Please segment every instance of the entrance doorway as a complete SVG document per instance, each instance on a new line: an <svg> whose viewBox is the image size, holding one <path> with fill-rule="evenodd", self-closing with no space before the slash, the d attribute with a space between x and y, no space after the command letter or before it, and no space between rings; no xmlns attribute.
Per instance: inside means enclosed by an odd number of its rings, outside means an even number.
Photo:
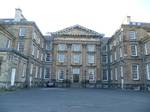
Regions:
<svg viewBox="0 0 150 112"><path fill-rule="evenodd" d="M73 74L73 82L75 83L79 83L79 74Z"/></svg>

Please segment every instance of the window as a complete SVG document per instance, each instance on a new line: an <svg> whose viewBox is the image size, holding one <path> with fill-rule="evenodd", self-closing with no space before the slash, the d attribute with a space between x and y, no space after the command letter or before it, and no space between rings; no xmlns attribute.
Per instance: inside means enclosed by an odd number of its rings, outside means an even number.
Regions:
<svg viewBox="0 0 150 112"><path fill-rule="evenodd" d="M96 76L95 71L95 69L88 69L89 79L90 82L92 82L96 80L95 74Z"/></svg>
<svg viewBox="0 0 150 112"><path fill-rule="evenodd" d="M105 69L103 69L103 79L104 81L108 81L108 71Z"/></svg>
<svg viewBox="0 0 150 112"><path fill-rule="evenodd" d="M19 35L20 37L25 36L26 36L27 30L26 28L20 28L19 31Z"/></svg>
<svg viewBox="0 0 150 112"><path fill-rule="evenodd" d="M102 56L102 63L107 63L107 56Z"/></svg>
<svg viewBox="0 0 150 112"><path fill-rule="evenodd" d="M58 50L61 51L65 51L66 49L66 45L64 44L59 44L58 46Z"/></svg>
<svg viewBox="0 0 150 112"><path fill-rule="evenodd" d="M22 77L25 77L26 71L26 63L23 63L22 72Z"/></svg>
<svg viewBox="0 0 150 112"><path fill-rule="evenodd" d="M119 40L121 43L122 39L122 31L119 36Z"/></svg>
<svg viewBox="0 0 150 112"><path fill-rule="evenodd" d="M50 53L46 53L46 61L51 61L51 54Z"/></svg>
<svg viewBox="0 0 150 112"><path fill-rule="evenodd" d="M94 54L88 54L88 63L90 64L94 64Z"/></svg>
<svg viewBox="0 0 150 112"><path fill-rule="evenodd" d="M116 67L115 70L115 80L118 80L118 71Z"/></svg>
<svg viewBox="0 0 150 112"><path fill-rule="evenodd" d="M139 65L137 64L132 64L132 74L133 80L139 80Z"/></svg>
<svg viewBox="0 0 150 112"><path fill-rule="evenodd" d="M150 64L149 62L146 66L147 75L147 79L150 80Z"/></svg>
<svg viewBox="0 0 150 112"><path fill-rule="evenodd" d="M87 45L87 51L90 52L94 52L95 50L95 45Z"/></svg>
<svg viewBox="0 0 150 112"><path fill-rule="evenodd" d="M10 48L10 42L12 42L8 39L6 43L6 48Z"/></svg>
<svg viewBox="0 0 150 112"><path fill-rule="evenodd" d="M43 54L41 54L41 61L43 61Z"/></svg>
<svg viewBox="0 0 150 112"><path fill-rule="evenodd" d="M23 52L24 50L24 40L19 40L18 42L17 49L18 51Z"/></svg>
<svg viewBox="0 0 150 112"><path fill-rule="evenodd" d="M72 71L73 74L80 74L80 68L73 68Z"/></svg>
<svg viewBox="0 0 150 112"><path fill-rule="evenodd" d="M33 64L31 64L30 70L30 74L32 74L33 70Z"/></svg>
<svg viewBox="0 0 150 112"><path fill-rule="evenodd" d="M63 71L62 69L58 71L58 80L64 80L64 69Z"/></svg>
<svg viewBox="0 0 150 112"><path fill-rule="evenodd" d="M76 51L77 52L81 51L81 45L79 44L72 44L72 51Z"/></svg>
<svg viewBox="0 0 150 112"><path fill-rule="evenodd" d="M115 50L114 55L116 61L117 59L117 54Z"/></svg>
<svg viewBox="0 0 150 112"><path fill-rule="evenodd" d="M47 42L46 45L46 50L51 50L52 48L52 44L49 42ZM64 47L62 51L66 50L65 49ZM64 45L59 45L62 46ZM61 51L61 50L60 49L60 51Z"/></svg>
<svg viewBox="0 0 150 112"><path fill-rule="evenodd" d="M110 63L112 63L112 53L110 56Z"/></svg>
<svg viewBox="0 0 150 112"><path fill-rule="evenodd" d="M123 77L123 66L120 66L120 73L122 79Z"/></svg>
<svg viewBox="0 0 150 112"><path fill-rule="evenodd" d="M112 49L112 44L109 45L110 49L111 51Z"/></svg>
<svg viewBox="0 0 150 112"><path fill-rule="evenodd" d="M122 54L122 48L120 46L119 50L120 54L120 57L124 56Z"/></svg>
<svg viewBox="0 0 150 112"><path fill-rule="evenodd" d="M80 56L81 58L80 54L74 54L73 57L73 63L80 63L80 59L81 61Z"/></svg>
<svg viewBox="0 0 150 112"><path fill-rule="evenodd" d="M105 51L106 53L107 49L107 45L106 45L102 47L102 51Z"/></svg>
<svg viewBox="0 0 150 112"><path fill-rule="evenodd" d="M37 34L34 30L33 35L33 39L36 40L37 36Z"/></svg>
<svg viewBox="0 0 150 112"><path fill-rule="evenodd" d="M40 78L42 78L42 67L40 67Z"/></svg>
<svg viewBox="0 0 150 112"><path fill-rule="evenodd" d="M136 32L134 31L129 31L129 39L131 40L135 40L136 38Z"/></svg>
<svg viewBox="0 0 150 112"><path fill-rule="evenodd" d="M38 76L38 66L36 66L35 78L39 77Z"/></svg>
<svg viewBox="0 0 150 112"><path fill-rule="evenodd" d="M44 75L45 80L46 79L50 77L50 68L45 68Z"/></svg>
<svg viewBox="0 0 150 112"><path fill-rule="evenodd" d="M60 62L64 62L65 60L65 54L61 53L62 54L58 54L58 61Z"/></svg>
<svg viewBox="0 0 150 112"><path fill-rule="evenodd" d="M110 80L113 80L113 76L112 69L110 71Z"/></svg>
<svg viewBox="0 0 150 112"><path fill-rule="evenodd" d="M148 55L148 43L145 43L144 45L145 55Z"/></svg>
<svg viewBox="0 0 150 112"><path fill-rule="evenodd" d="M37 58L39 58L39 49L37 49Z"/></svg>
<svg viewBox="0 0 150 112"><path fill-rule="evenodd" d="M137 46L135 45L131 45L131 56L137 56Z"/></svg>
<svg viewBox="0 0 150 112"><path fill-rule="evenodd" d="M33 44L32 46L32 54L34 57L35 50L35 46Z"/></svg>

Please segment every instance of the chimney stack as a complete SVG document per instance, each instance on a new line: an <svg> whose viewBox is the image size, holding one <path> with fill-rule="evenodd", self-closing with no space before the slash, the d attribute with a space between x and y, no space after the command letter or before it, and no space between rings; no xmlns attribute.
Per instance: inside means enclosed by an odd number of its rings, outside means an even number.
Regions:
<svg viewBox="0 0 150 112"><path fill-rule="evenodd" d="M22 14L22 10L20 8L16 8L15 13L15 19L13 19L17 22L19 22L23 19L25 19L23 15Z"/></svg>
<svg viewBox="0 0 150 112"><path fill-rule="evenodd" d="M131 16L127 16L127 24L130 24L131 20Z"/></svg>

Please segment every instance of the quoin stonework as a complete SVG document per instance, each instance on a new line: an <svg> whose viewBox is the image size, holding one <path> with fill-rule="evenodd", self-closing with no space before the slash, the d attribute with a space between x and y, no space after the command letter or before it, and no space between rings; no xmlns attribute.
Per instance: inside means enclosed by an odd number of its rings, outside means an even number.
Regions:
<svg viewBox="0 0 150 112"><path fill-rule="evenodd" d="M145 90L150 90L150 23L136 22L131 21L131 17L129 15L127 18L127 22L121 25L119 30L116 31L112 37L104 37L104 35L80 25L76 25L51 33L46 34L48 35L43 35L38 27L34 21L28 21L23 15L21 9L16 9L15 17L7 19L0 19L0 88L23 87L40 87L45 86L46 82L54 82L56 87L80 87L103 88L120 88L124 89Z"/></svg>

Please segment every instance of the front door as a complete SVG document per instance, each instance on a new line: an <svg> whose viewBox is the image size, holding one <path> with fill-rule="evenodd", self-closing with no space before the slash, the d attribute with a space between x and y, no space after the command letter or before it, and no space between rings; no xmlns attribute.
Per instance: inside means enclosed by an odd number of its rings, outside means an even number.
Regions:
<svg viewBox="0 0 150 112"><path fill-rule="evenodd" d="M79 81L79 74L73 74L73 81L74 83L78 83Z"/></svg>
<svg viewBox="0 0 150 112"><path fill-rule="evenodd" d="M11 75L11 86L14 86L15 81L16 69L17 68L12 68Z"/></svg>

